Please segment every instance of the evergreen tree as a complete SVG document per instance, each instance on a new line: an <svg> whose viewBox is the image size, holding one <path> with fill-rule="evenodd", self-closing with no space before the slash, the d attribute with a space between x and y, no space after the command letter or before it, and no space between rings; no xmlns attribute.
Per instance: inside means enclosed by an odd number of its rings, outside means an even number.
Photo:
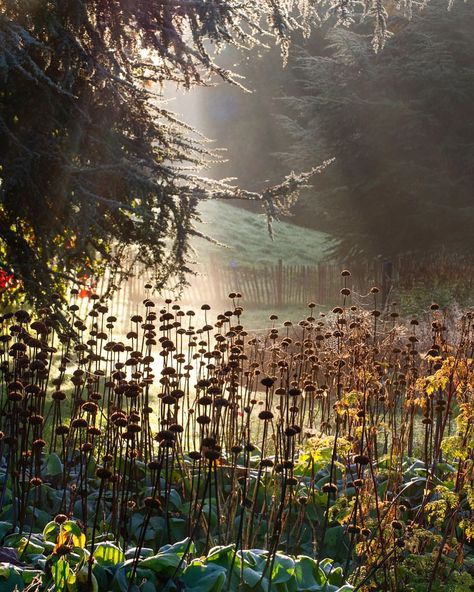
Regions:
<svg viewBox="0 0 474 592"><path fill-rule="evenodd" d="M379 54L373 53L364 26L352 31L339 28L328 33L326 51L313 53L303 50L292 63L299 75L298 93L284 99L279 121L293 139L283 155L284 162L298 168L321 157L335 157L335 162L317 182L317 187L300 200L296 208L296 219L328 232L338 239L337 253L345 257L378 256L392 258L401 253L433 254L443 250L473 253L472 227L474 222L474 203L472 191L474 184L474 48L472 42L474 15L471 4L458 4L448 13L444 3L433 3L410 21L395 20L393 24L396 34Z"/></svg>

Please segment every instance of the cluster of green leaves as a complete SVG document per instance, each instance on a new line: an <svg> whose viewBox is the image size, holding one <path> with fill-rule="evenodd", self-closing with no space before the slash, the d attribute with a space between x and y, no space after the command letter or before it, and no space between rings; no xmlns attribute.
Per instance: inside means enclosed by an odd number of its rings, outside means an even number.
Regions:
<svg viewBox="0 0 474 592"><path fill-rule="evenodd" d="M13 592L50 590L60 592L77 592L83 590L95 592L126 592L137 591L152 592L158 589L170 591L185 590L191 592L220 592L224 590L248 592L268 592L270 588L276 592L348 592L354 588L343 581L342 568L334 566L331 560L318 561L306 556L292 557L279 552L273 555L262 549L237 551L233 545L212 548L206 556L193 558L196 554L193 543L186 539L172 545L165 545L155 554L151 548L130 548L124 552L116 543L105 539L96 544L92 556L86 548L85 536L76 522L69 520L61 524L51 521L45 527L42 533L27 535L12 534L4 538L3 547L0 551L0 583L2 592ZM62 552L68 539L71 543L66 553ZM0 522L0 527L4 532L5 524Z"/></svg>

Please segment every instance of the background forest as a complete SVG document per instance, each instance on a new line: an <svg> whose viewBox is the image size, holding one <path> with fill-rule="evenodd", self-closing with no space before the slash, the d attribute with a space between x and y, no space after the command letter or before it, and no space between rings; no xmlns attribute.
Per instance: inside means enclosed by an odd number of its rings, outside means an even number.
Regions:
<svg viewBox="0 0 474 592"><path fill-rule="evenodd" d="M473 219L472 197L474 133L474 46L471 39L474 17L470 3L462 3L447 12L445 3L436 0L409 21L394 16L391 27L395 34L380 53L373 52L369 22L349 29L324 27L305 42L297 36L285 70L278 67L278 51L261 51L260 59L246 57L238 62L254 95L238 96L234 89L222 86L201 92L206 105L196 118L203 118L205 132L228 150L228 164L213 171L236 176L245 188L254 189L268 180L275 182L279 171L303 170L315 162L334 157L335 161L292 208L292 222L326 232L337 240L336 254L349 258L381 256L392 258L401 253L414 253L429 257L444 250L472 253L474 247L471 230Z"/></svg>

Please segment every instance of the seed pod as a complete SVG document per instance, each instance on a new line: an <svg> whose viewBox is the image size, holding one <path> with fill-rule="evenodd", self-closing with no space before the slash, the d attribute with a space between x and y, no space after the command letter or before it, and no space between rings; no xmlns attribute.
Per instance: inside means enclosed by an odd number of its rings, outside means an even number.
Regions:
<svg viewBox="0 0 474 592"><path fill-rule="evenodd" d="M361 528L357 525L354 525L352 524L347 526L347 532L350 534L358 534L361 532Z"/></svg>
<svg viewBox="0 0 474 592"><path fill-rule="evenodd" d="M68 517L64 514L57 514L54 519L54 522L57 524L62 524L68 520Z"/></svg>
<svg viewBox="0 0 474 592"><path fill-rule="evenodd" d="M326 483L321 488L323 493L337 493L338 489L337 485L334 483Z"/></svg>
<svg viewBox="0 0 474 592"><path fill-rule="evenodd" d="M71 423L71 427L74 429L87 429L88 425L88 421L83 418L75 418Z"/></svg>
<svg viewBox="0 0 474 592"><path fill-rule="evenodd" d="M205 415L201 415L196 418L197 423L201 425L208 425L210 424L212 420L209 416Z"/></svg>
<svg viewBox="0 0 474 592"><path fill-rule="evenodd" d="M369 464L370 460L368 456L363 454L359 454L354 456L354 463L364 466Z"/></svg>
<svg viewBox="0 0 474 592"><path fill-rule="evenodd" d="M150 470L153 471L161 470L162 466L162 463L156 460L155 460L148 462L148 465L147 465Z"/></svg>
<svg viewBox="0 0 474 592"><path fill-rule="evenodd" d="M98 409L98 408L97 404L91 401L88 401L84 403L83 402L82 409L85 412L93 413L97 413Z"/></svg>
<svg viewBox="0 0 474 592"><path fill-rule="evenodd" d="M31 425L42 425L44 420L44 417L40 415L38 415L34 414L36 415L31 415L28 420L28 421L30 424Z"/></svg>
<svg viewBox="0 0 474 592"><path fill-rule="evenodd" d="M298 388L294 387L289 390L289 395L293 397L295 397L301 395L301 390Z"/></svg>
<svg viewBox="0 0 474 592"><path fill-rule="evenodd" d="M220 457L220 452L216 450L211 449L204 451L204 456L207 460L211 461L215 461L219 459Z"/></svg>
<svg viewBox="0 0 474 592"><path fill-rule="evenodd" d="M101 467L97 469L96 474L98 478L103 480L110 479L112 476L112 471L104 467Z"/></svg>
<svg viewBox="0 0 474 592"><path fill-rule="evenodd" d="M35 450L40 450L46 446L46 441L42 439L38 439L32 442L32 449Z"/></svg>
<svg viewBox="0 0 474 592"><path fill-rule="evenodd" d="M64 392L60 391L54 391L52 394L52 399L55 401L62 401L66 399L66 395Z"/></svg>
<svg viewBox="0 0 474 592"><path fill-rule="evenodd" d="M162 508L162 504L158 498L150 497L146 497L144 500L144 504L147 509L152 510L159 510Z"/></svg>

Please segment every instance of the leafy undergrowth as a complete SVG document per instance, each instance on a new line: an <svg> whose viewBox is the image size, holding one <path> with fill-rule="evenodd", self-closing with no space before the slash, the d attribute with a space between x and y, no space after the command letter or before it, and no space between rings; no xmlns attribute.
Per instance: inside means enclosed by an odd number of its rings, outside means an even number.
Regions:
<svg viewBox="0 0 474 592"><path fill-rule="evenodd" d="M206 556L191 558L195 553L194 545L188 540L162 547L156 554L151 548L130 548L124 553L120 547L109 541L97 542L92 557L85 548L85 538L76 522L69 520L60 525L53 521L46 526L42 534L37 534L27 537L16 534L8 536L0 556L4 559L9 558L11 563L0 564L0 585L2 592L45 590L77 590L131 592L144 592L188 590L192 592L218 592L222 590L249 592L267 592L270 588L276 592L349 592L353 587L343 583L342 568L334 567L330 559L317 563L314 559L305 556L291 557L278 552L272 557L267 551L258 549L236 552L234 545L213 547Z"/></svg>

